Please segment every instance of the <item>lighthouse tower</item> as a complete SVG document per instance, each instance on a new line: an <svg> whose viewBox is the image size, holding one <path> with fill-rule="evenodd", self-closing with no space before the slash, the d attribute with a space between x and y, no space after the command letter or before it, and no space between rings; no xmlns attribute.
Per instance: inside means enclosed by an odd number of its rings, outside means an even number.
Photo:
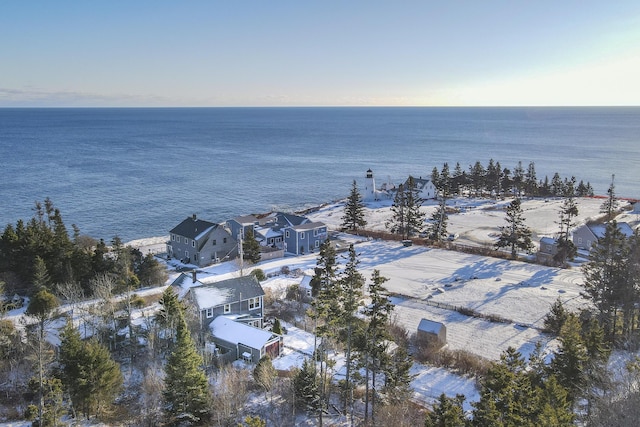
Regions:
<svg viewBox="0 0 640 427"><path fill-rule="evenodd" d="M364 190L363 199L367 201L373 201L377 199L376 194L375 180L371 169L368 169L366 173L365 187Z"/></svg>

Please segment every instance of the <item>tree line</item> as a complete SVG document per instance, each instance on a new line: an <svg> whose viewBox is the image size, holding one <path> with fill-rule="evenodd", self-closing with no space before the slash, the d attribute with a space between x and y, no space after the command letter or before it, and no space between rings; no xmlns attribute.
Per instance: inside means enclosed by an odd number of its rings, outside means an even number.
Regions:
<svg viewBox="0 0 640 427"><path fill-rule="evenodd" d="M124 246L122 240L116 236L111 240L109 248L102 238L98 241L81 233L77 226L72 225L73 232L71 237L59 210L48 197L44 202L36 202L33 217L27 221L18 220L15 225L7 224L0 238L0 279L6 283L7 290L22 295L32 295L43 287L63 298L61 288L72 287L86 297L94 297L97 291L93 286L97 277L108 276L114 279L116 286L115 292L123 291L127 289L162 284L166 277L165 268L150 254L143 255L139 250Z"/></svg>

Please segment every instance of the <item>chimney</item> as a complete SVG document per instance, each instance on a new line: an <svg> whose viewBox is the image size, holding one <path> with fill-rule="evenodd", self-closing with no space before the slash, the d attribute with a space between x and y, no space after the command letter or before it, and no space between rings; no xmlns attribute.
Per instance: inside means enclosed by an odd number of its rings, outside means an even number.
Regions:
<svg viewBox="0 0 640 427"><path fill-rule="evenodd" d="M198 220L197 219L197 217L195 213L192 215L193 222L194 221Z"/></svg>
<svg viewBox="0 0 640 427"><path fill-rule="evenodd" d="M197 280L196 274L196 270L192 270L192 281L194 284Z"/></svg>

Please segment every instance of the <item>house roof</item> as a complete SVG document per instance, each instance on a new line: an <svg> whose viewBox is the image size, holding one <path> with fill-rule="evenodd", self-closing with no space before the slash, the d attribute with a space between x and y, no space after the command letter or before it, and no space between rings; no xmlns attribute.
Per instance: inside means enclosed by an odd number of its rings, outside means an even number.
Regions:
<svg viewBox="0 0 640 427"><path fill-rule="evenodd" d="M309 221L308 219L302 216L280 212L276 212L274 217L276 222L280 225L284 227L288 226L292 227L300 225L305 223Z"/></svg>
<svg viewBox="0 0 640 427"><path fill-rule="evenodd" d="M190 288L204 285L203 283L197 280L197 277L195 283L193 280L193 274L189 274L181 273L171 284L172 287L177 288L176 292L179 298L184 297Z"/></svg>
<svg viewBox="0 0 640 427"><path fill-rule="evenodd" d="M302 279L300 283L300 287L307 289L311 289L311 284L312 276L308 275L305 274Z"/></svg>
<svg viewBox="0 0 640 427"><path fill-rule="evenodd" d="M293 230L300 231L312 230L318 228L320 228L326 226L323 222L309 222L296 226L292 227Z"/></svg>
<svg viewBox="0 0 640 427"><path fill-rule="evenodd" d="M232 221L234 221L242 225L249 225L254 224L258 222L258 220L255 216L251 215L244 215L246 216L241 216L233 218Z"/></svg>
<svg viewBox="0 0 640 427"><path fill-rule="evenodd" d="M543 237L540 239L540 243L550 245L554 245L557 243L556 239L555 239L551 237Z"/></svg>
<svg viewBox="0 0 640 427"><path fill-rule="evenodd" d="M255 276L249 275L230 279L189 288L194 300L200 310L215 307L265 295L265 293Z"/></svg>
<svg viewBox="0 0 640 427"><path fill-rule="evenodd" d="M208 221L197 219L195 215L185 219L178 225L171 230L170 229L170 233L196 240L200 236L209 229L219 226L216 224Z"/></svg>
<svg viewBox="0 0 640 427"><path fill-rule="evenodd" d="M250 326L233 320L224 316L218 316L211 322L209 326L214 337L232 343L236 345L243 344L255 349L261 349L272 340L279 337L278 335L268 331Z"/></svg>
<svg viewBox="0 0 640 427"><path fill-rule="evenodd" d="M437 334L446 326L442 323L433 321L426 319L422 318L420 322L418 328L419 331L427 332Z"/></svg>
<svg viewBox="0 0 640 427"><path fill-rule="evenodd" d="M414 176L413 180L414 180L415 187L419 189L424 189L431 181L430 179L416 178ZM404 184L405 188L408 184L409 179L407 179Z"/></svg>
<svg viewBox="0 0 640 427"><path fill-rule="evenodd" d="M265 227L255 228L255 233L256 237L260 236L266 239L274 237L282 237L282 232L271 229L273 228Z"/></svg>
<svg viewBox="0 0 640 427"><path fill-rule="evenodd" d="M600 239L605 236L607 224L591 224L593 225L587 225L588 229L589 228L596 238ZM631 237L634 233L633 230L629 224L625 222L617 222L617 227L620 232L627 237Z"/></svg>

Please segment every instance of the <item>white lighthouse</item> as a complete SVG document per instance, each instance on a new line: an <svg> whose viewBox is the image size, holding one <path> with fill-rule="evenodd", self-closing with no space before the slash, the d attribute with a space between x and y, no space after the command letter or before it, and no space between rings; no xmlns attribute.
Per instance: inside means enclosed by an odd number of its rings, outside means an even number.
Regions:
<svg viewBox="0 0 640 427"><path fill-rule="evenodd" d="M372 170L368 169L366 173L365 187L364 190L363 199L367 201L373 201L377 199L376 189L375 185L375 181Z"/></svg>

